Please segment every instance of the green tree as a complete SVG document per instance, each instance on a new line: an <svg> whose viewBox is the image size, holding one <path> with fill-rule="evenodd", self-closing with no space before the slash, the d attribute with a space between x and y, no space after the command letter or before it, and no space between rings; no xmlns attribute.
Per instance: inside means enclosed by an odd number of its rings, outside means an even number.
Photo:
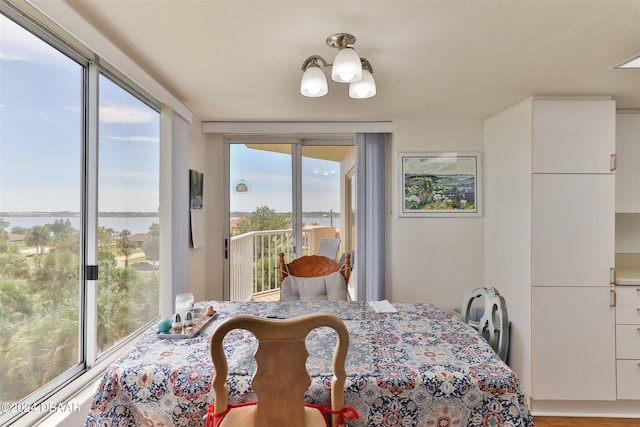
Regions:
<svg viewBox="0 0 640 427"><path fill-rule="evenodd" d="M50 231L49 226L46 225L42 226L35 226L31 228L26 237L25 242L28 246L34 246L37 254L41 257L44 253L46 246L50 240Z"/></svg>
<svg viewBox="0 0 640 427"><path fill-rule="evenodd" d="M252 231L275 230L290 228L291 224L291 215L287 213L276 213L276 211L266 206L257 207L254 212L250 214L249 219Z"/></svg>
<svg viewBox="0 0 640 427"><path fill-rule="evenodd" d="M79 242L80 238L78 230L66 229L55 234L51 240L51 250L57 252L64 252L79 253Z"/></svg>
<svg viewBox="0 0 640 427"><path fill-rule="evenodd" d="M120 250L120 252L125 258L124 266L127 268L129 267L129 256L131 255L134 246L132 241L128 237L132 234L129 230L125 229L120 232L119 237L117 242L117 246Z"/></svg>
<svg viewBox="0 0 640 427"><path fill-rule="evenodd" d="M4 219L0 218L0 242L4 242L8 241L8 234L5 229L9 226L9 222L5 221Z"/></svg>
<svg viewBox="0 0 640 427"><path fill-rule="evenodd" d="M153 263L154 267L153 271L155 272L155 261L159 260L160 238L160 231L158 223L153 223L149 228L148 236L143 245L143 249L145 254L145 257Z"/></svg>

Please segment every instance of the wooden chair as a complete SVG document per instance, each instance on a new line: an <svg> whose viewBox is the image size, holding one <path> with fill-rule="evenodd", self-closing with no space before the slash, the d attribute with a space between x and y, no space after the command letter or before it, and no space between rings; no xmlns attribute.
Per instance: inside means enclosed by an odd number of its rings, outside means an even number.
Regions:
<svg viewBox="0 0 640 427"><path fill-rule="evenodd" d="M343 265L335 261L324 256L315 255L305 256L295 259L289 263L285 263L284 258L284 253L280 253L279 257L280 279L281 283L287 275L299 277L315 277L327 275L339 271L344 276L346 284L348 283L351 271L351 261L349 252L345 255L345 261Z"/></svg>
<svg viewBox="0 0 640 427"><path fill-rule="evenodd" d="M506 362L509 348L509 340L510 326L505 299L499 294L498 290L492 287L488 288L483 287L479 287L467 293L464 298L461 309L461 320L471 325L478 330L479 334L487 340L491 346L501 359ZM477 323L471 319L471 310L474 299L484 297L484 309L480 311L482 313Z"/></svg>
<svg viewBox="0 0 640 427"><path fill-rule="evenodd" d="M233 316L219 325L211 337L210 348L215 371L212 386L215 394L214 402L215 415L220 416L229 410L220 426L294 427L327 426L323 413L316 408L305 406L304 394L312 382L306 368L306 361L308 354L305 344L305 338L313 329L326 326L335 330L338 336L333 356L333 365L334 377L331 383L331 392L332 426L344 425L341 413L344 409L344 387L346 378L345 363L349 342L348 332L343 322L334 315L324 314L312 314L290 319L269 319L246 315ZM223 346L223 339L227 333L234 329L245 329L254 334L258 341L258 348L255 354L257 369L252 379L252 388L257 397L256 405L234 406L228 404L228 388L226 384L228 368ZM353 408L346 408L347 413Z"/></svg>

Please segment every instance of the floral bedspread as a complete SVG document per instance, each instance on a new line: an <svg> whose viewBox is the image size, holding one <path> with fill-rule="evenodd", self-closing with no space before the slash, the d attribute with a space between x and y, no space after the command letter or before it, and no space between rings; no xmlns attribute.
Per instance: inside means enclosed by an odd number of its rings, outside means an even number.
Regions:
<svg viewBox="0 0 640 427"><path fill-rule="evenodd" d="M195 338L171 340L158 337L155 330L146 331L135 344L106 370L95 394L85 426L204 426L202 419L214 397L210 385L214 373L209 351L209 339L217 324L236 313L251 314L265 317L288 318L315 312L332 313L343 319L350 333L350 342L345 389L345 403L357 410L361 418L346 422L352 426L458 426L485 426L502 427L533 426L533 419L526 405L516 375L499 358L475 330L430 304L394 304L398 311L394 313L377 313L365 302L206 302L195 305L214 305L218 315ZM230 404L256 400L251 388L251 376L255 368L252 356L256 344L253 335L241 330L228 333L224 342L229 364ZM329 404L330 361L333 347L325 342L333 332L326 328L319 328L307 337L310 356L307 364L313 380L305 398L310 404Z"/></svg>

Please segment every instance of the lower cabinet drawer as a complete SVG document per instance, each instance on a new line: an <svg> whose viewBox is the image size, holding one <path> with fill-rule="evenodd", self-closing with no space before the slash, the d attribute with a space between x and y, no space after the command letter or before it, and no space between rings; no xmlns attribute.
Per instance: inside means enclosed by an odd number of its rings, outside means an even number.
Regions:
<svg viewBox="0 0 640 427"><path fill-rule="evenodd" d="M640 325L616 325L616 359L640 359Z"/></svg>
<svg viewBox="0 0 640 427"><path fill-rule="evenodd" d="M618 305L616 308L616 323L619 324L636 325L640 325L640 305Z"/></svg>
<svg viewBox="0 0 640 427"><path fill-rule="evenodd" d="M622 286L617 286L616 289L617 297L617 301L618 305L640 305L640 287Z"/></svg>
<svg viewBox="0 0 640 427"><path fill-rule="evenodd" d="M638 360L617 360L617 398L620 399L634 399L632 400L640 399L640 359Z"/></svg>

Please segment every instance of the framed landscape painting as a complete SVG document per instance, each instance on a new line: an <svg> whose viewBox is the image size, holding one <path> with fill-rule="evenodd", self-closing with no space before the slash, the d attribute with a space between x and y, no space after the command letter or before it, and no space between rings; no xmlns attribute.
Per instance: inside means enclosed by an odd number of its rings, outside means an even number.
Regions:
<svg viewBox="0 0 640 427"><path fill-rule="evenodd" d="M472 217L481 216L481 154L477 152L435 152L431 153L399 153L400 189L400 207L399 216L410 217Z"/></svg>

